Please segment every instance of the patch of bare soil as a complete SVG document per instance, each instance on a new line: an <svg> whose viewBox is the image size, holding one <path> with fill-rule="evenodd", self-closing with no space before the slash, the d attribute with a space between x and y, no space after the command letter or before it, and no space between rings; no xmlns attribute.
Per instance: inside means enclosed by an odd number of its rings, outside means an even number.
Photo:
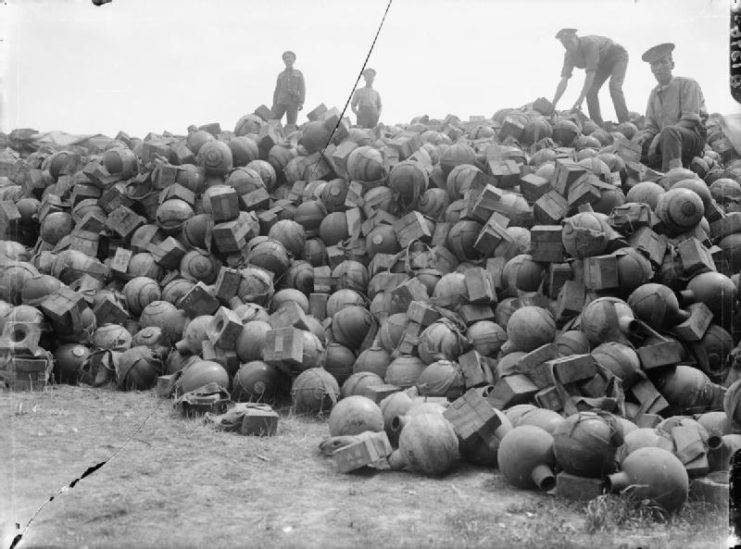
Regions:
<svg viewBox="0 0 741 549"><path fill-rule="evenodd" d="M44 502L55 496L36 517L18 547L338 547L539 547L723 547L728 533L727 510L696 513L690 505L687 518L668 524L635 524L619 529L605 525L602 531L587 534L585 505L563 502L551 496L512 488L497 471L460 464L454 472L438 479L403 472L373 471L351 474L337 474L333 460L320 456L318 444L329 432L324 420L293 415L284 408L276 437L257 438L219 432L199 419L185 419L174 413L171 402L159 399L151 392L128 393L60 385L37 393L0 393L0 417L4 427L0 435L0 545L6 548ZM107 463L72 487L57 493L92 466L108 459Z"/></svg>

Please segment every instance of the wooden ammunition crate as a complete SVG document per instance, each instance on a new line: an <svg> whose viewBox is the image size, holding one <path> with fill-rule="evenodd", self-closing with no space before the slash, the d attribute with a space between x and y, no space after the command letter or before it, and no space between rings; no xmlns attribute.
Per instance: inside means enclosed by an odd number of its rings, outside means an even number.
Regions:
<svg viewBox="0 0 741 549"><path fill-rule="evenodd" d="M562 241L562 225L536 225L531 228L531 249L530 254L533 260L538 262L559 263L564 261L565 255L565 250Z"/></svg>
<svg viewBox="0 0 741 549"><path fill-rule="evenodd" d="M469 389L466 393L451 403L442 414L451 424L461 440L465 443L477 438L487 441L494 436L501 423L501 419L492 405L476 389Z"/></svg>
<svg viewBox="0 0 741 549"><path fill-rule="evenodd" d="M373 434L354 443L340 448L333 453L332 457L336 464L339 472L346 473L378 462L384 460L392 453L393 449L385 432L381 431Z"/></svg>
<svg viewBox="0 0 741 549"><path fill-rule="evenodd" d="M557 159L555 163L555 169L553 177L553 187L556 192L563 196L567 196L571 185L587 172L585 168L572 161L567 160Z"/></svg>
<svg viewBox="0 0 741 549"><path fill-rule="evenodd" d="M184 310L190 319L203 315L211 315L218 310L220 304L217 298L213 296L206 285L201 280L195 285L179 300L178 307Z"/></svg>
<svg viewBox="0 0 741 549"><path fill-rule="evenodd" d="M270 406L263 404L251 404L243 416L240 428L240 434L250 436L276 436L279 420L279 414L273 410Z"/></svg>
<svg viewBox="0 0 741 549"><path fill-rule="evenodd" d="M533 212L535 223L546 225L555 225L565 218L568 212L568 203L566 199L555 190L551 190L536 200L533 206Z"/></svg>
<svg viewBox="0 0 741 549"><path fill-rule="evenodd" d="M0 386L7 390L16 391L39 390L44 388L49 379L53 365L52 360L45 358L23 358L7 354L5 358L0 357Z"/></svg>
<svg viewBox="0 0 741 549"><path fill-rule="evenodd" d="M286 365L293 366L300 366L303 361L303 338L301 330L291 327L284 327L271 330L267 332L264 349L264 359L267 363L286 370Z"/></svg>
<svg viewBox="0 0 741 549"><path fill-rule="evenodd" d="M528 377L520 374L516 374L500 378L495 384L493 388L486 398L492 406L500 410L519 404L530 403L539 389Z"/></svg>

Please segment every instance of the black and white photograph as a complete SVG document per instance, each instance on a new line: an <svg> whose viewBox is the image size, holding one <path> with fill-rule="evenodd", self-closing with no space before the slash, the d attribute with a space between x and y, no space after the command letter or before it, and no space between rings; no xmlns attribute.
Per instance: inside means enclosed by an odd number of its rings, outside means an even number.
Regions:
<svg viewBox="0 0 741 549"><path fill-rule="evenodd" d="M0 549L139 548L718 549L741 547L741 0L0 0Z"/></svg>

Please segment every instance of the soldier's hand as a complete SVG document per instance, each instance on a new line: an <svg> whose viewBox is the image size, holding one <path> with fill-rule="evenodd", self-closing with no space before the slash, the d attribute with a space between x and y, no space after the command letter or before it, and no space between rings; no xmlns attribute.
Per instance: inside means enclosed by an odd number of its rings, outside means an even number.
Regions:
<svg viewBox="0 0 741 549"><path fill-rule="evenodd" d="M299 104L298 107L298 111L301 111L303 108L303 104Z"/></svg>

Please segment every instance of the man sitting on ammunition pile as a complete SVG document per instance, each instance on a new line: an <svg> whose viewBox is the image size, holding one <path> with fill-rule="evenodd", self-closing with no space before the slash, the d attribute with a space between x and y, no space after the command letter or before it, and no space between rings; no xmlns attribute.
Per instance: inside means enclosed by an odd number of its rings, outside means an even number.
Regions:
<svg viewBox="0 0 741 549"><path fill-rule="evenodd" d="M649 97L646 115L646 128L637 136L637 142L643 146L643 161L651 167L660 167L665 172L673 168L688 166L694 156L701 154L704 148L706 139L706 123L708 116L702 91L698 83L690 78L672 75L674 64L672 54L675 44L665 43L650 48L643 54L642 60L650 64L651 70L658 82Z"/></svg>

